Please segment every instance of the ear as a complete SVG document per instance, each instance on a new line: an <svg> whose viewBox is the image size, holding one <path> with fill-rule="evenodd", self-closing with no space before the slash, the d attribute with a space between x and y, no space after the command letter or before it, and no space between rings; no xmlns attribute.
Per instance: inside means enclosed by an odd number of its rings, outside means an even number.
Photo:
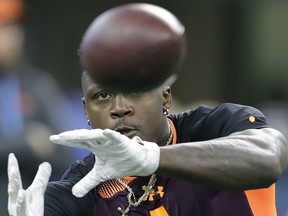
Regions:
<svg viewBox="0 0 288 216"><path fill-rule="evenodd" d="M89 117L87 110L85 97L82 97L82 101L83 109L85 115L88 121Z"/></svg>
<svg viewBox="0 0 288 216"><path fill-rule="evenodd" d="M171 107L172 99L171 89L170 86L164 86L162 90L163 104L163 110L166 110L170 108Z"/></svg>

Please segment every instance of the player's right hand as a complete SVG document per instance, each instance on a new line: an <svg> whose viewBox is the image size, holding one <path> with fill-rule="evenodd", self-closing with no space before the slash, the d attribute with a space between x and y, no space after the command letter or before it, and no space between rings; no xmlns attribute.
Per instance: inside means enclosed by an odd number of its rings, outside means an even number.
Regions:
<svg viewBox="0 0 288 216"><path fill-rule="evenodd" d="M39 167L38 171L31 185L25 190L22 187L22 182L18 162L14 154L10 153L8 160L8 211L10 216L44 216L44 195L52 170L51 165L47 162L42 163Z"/></svg>
<svg viewBox="0 0 288 216"><path fill-rule="evenodd" d="M80 129L76 130L68 131L59 134L50 136L50 141L57 144L87 149L93 152L96 161L92 170L83 178L79 182L73 186L72 191L73 194L78 197L82 197L99 184L100 183L112 179L120 178L126 176L147 176L153 174L157 169L159 165L160 153L159 147L156 143L143 141L137 136L131 139L126 136L121 134L118 132L108 129L103 130L99 129Z"/></svg>

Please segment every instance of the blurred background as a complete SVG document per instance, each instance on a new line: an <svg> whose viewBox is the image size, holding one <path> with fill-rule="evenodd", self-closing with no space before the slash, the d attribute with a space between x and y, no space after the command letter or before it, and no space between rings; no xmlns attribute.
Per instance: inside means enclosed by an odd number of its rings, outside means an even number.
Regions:
<svg viewBox="0 0 288 216"><path fill-rule="evenodd" d="M19 161L25 188L30 184L35 174L38 164L44 160L50 160L54 169L52 179L57 179L72 161L81 157L86 152L48 145L49 134L71 129L88 127L82 111L80 77L81 70L77 54L77 50L84 31L95 17L105 10L117 5L136 1L110 0L100 1L88 0L0 0L0 147L0 168L1 174L0 185L0 215L6 215L7 198L6 194L7 186L7 158L9 152L15 152ZM282 0L218 0L214 1L192 0L155 0L143 2L156 4L169 10L177 16L186 28L188 43L187 58L176 83L172 87L174 102L173 111L192 108L200 104L204 104L213 106L221 102L232 102L256 106L267 116L271 125L288 137L288 12L288 1ZM277 184L277 204L279 216L288 216L287 204L288 196L288 176L287 170Z"/></svg>

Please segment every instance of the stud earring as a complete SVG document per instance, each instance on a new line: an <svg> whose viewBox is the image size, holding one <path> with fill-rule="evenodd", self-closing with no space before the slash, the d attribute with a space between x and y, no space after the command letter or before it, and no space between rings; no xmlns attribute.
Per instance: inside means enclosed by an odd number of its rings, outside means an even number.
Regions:
<svg viewBox="0 0 288 216"><path fill-rule="evenodd" d="M169 113L169 109L164 109L163 112L164 115L168 115Z"/></svg>
<svg viewBox="0 0 288 216"><path fill-rule="evenodd" d="M88 125L91 125L90 119L88 119L87 122Z"/></svg>

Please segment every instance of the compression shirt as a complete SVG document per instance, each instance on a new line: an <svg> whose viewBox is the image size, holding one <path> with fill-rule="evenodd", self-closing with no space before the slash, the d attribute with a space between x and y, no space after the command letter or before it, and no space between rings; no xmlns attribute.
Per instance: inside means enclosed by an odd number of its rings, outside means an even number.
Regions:
<svg viewBox="0 0 288 216"><path fill-rule="evenodd" d="M129 215L134 216L237 216L261 216L265 215L276 216L274 193L274 187L250 191L236 192L221 191L212 189L186 181L157 175L157 180L154 188L154 192L149 195L148 199L137 207L130 207ZM45 193L45 216L114 216L121 215L121 210L125 210L128 205L127 197L128 191L120 183L115 180L110 180L99 185L82 198L74 197L71 191L72 186L87 174L92 168L95 162L93 154L89 154L83 160L74 162L59 181L49 183ZM229 103L224 103L213 109L205 106L201 106L195 109L171 115L169 119L174 131L173 139L175 143L180 144L184 142L202 141L226 136L232 133L252 128L256 129L268 127L265 116L255 108ZM147 185L151 176L128 179L123 179L130 186L138 199L143 193L142 186Z"/></svg>

